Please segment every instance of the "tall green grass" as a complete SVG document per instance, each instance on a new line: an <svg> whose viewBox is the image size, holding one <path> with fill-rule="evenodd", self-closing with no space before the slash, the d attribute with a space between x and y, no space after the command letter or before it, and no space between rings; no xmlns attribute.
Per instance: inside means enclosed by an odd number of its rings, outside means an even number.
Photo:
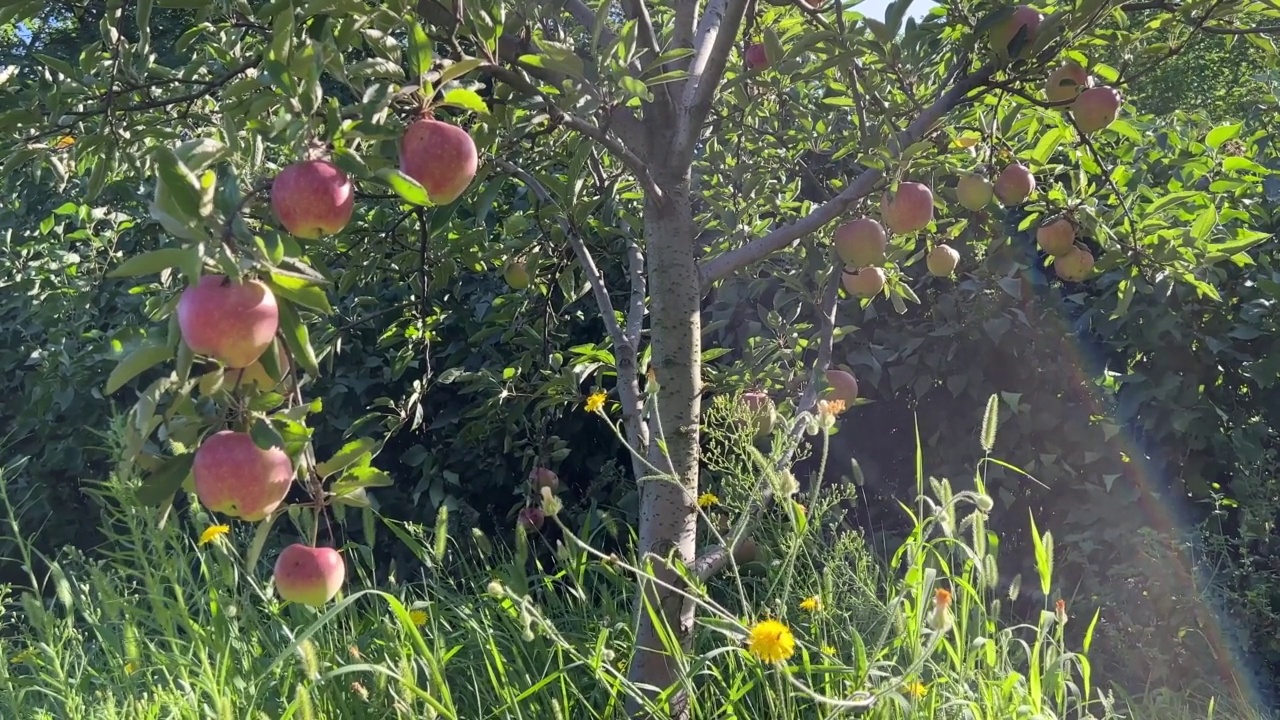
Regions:
<svg viewBox="0 0 1280 720"><path fill-rule="evenodd" d="M625 678L631 650L635 562L596 551L598 527L576 526L567 511L553 518L545 535L518 533L511 547L449 527L446 515L432 528L396 523L368 511L344 550L349 569L346 594L321 611L280 603L269 588L270 552L250 565L254 529L240 526L203 545L198 538L215 520L197 507L165 512L132 505L133 479L113 478L86 488L98 501L108 542L86 554L69 547L55 557L39 557L17 529L15 503L4 480L20 470L20 459L0 473L0 505L5 509L5 530L29 581L0 591L0 718L221 720L391 718L586 720L623 717L626 700L651 701ZM683 587L700 606L693 649L675 648L694 718L974 718L1121 718L1087 659L1090 629L1081 648L1066 647L1062 614L1047 606L1035 622L1003 628L996 618L1011 589L999 586L983 476L986 460L967 487L926 477L917 462L917 497L902 505L915 527L887 566L869 555L860 533L842 526L840 515L851 494L846 487L814 488L802 497L786 486L753 535L762 550L753 561L734 564L708 586L692 581ZM722 403L712 409L709 492L703 516L708 531L723 530L746 509L771 459L751 447L750 430ZM785 625L796 640L794 653L783 663L763 663L746 646L751 627L767 618ZM375 565L373 547L379 536L406 544L419 564L388 571ZM1047 594L1052 580L1052 537L1037 534L1037 582ZM994 443L994 405L979 435L988 453ZM939 589L952 597L945 613L938 611ZM1069 623L1092 623L1097 617L1070 617Z"/></svg>

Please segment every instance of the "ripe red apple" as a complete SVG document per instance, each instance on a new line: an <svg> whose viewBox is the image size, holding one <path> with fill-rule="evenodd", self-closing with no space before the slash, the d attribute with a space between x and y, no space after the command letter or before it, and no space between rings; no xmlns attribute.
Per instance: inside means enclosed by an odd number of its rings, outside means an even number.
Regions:
<svg viewBox="0 0 1280 720"><path fill-rule="evenodd" d="M1060 215L1045 222L1037 229L1036 236L1038 245L1048 254L1059 257L1069 254L1075 247L1076 233L1074 225L1067 217Z"/></svg>
<svg viewBox="0 0 1280 720"><path fill-rule="evenodd" d="M975 173L971 173L963 176L958 180L956 190L957 198L961 205L971 211L979 211L986 207L990 202L993 196L993 185L985 176Z"/></svg>
<svg viewBox="0 0 1280 720"><path fill-rule="evenodd" d="M522 290L528 287L530 283L530 275L524 262L518 261L513 261L508 263L504 266L503 273L504 279L511 288L515 290Z"/></svg>
<svg viewBox="0 0 1280 720"><path fill-rule="evenodd" d="M824 395L824 399L831 400L841 400L847 408L851 408L859 395L859 390L856 378L849 372L833 368L826 371L826 381L828 388Z"/></svg>
<svg viewBox="0 0 1280 720"><path fill-rule="evenodd" d="M950 277L958 265L960 257L958 251L945 244L940 244L929 253L926 259L927 270L930 274L937 277Z"/></svg>
<svg viewBox="0 0 1280 720"><path fill-rule="evenodd" d="M223 430L206 438L195 452L192 469L196 493L201 503L209 510L251 522L263 519L283 502L294 479L294 469L289 457L282 449L274 447L266 450L259 448L248 433Z"/></svg>
<svg viewBox="0 0 1280 720"><path fill-rule="evenodd" d="M526 507L521 510L518 516L518 522L528 531L537 531L541 530L545 522L545 514L542 509L535 507Z"/></svg>
<svg viewBox="0 0 1280 720"><path fill-rule="evenodd" d="M1071 282L1080 282L1087 278L1093 270L1095 261L1092 255L1087 249L1076 246L1069 252L1060 257L1055 258L1053 265L1055 272L1061 279Z"/></svg>
<svg viewBox="0 0 1280 720"><path fill-rule="evenodd" d="M870 218L860 218L839 226L834 232L833 243L838 255L845 263L858 267L874 266L884 262L887 243L887 236L882 224Z"/></svg>
<svg viewBox="0 0 1280 720"><path fill-rule="evenodd" d="M885 272L879 267L871 267L852 270L847 266L842 274L842 283L846 291L855 297L873 297L883 290L886 280Z"/></svg>
<svg viewBox="0 0 1280 720"><path fill-rule="evenodd" d="M929 187L921 183L903 182L898 185L897 192L892 194L887 192L882 195L881 214L889 231L898 234L913 232L924 228L933 220L933 194Z"/></svg>
<svg viewBox="0 0 1280 720"><path fill-rule="evenodd" d="M557 474L548 468L539 467L531 471L528 479L535 491L539 491L544 487L549 488L553 493L558 491L560 486L560 482Z"/></svg>
<svg viewBox="0 0 1280 720"><path fill-rule="evenodd" d="M318 607L330 601L339 591L345 579L345 563L340 553L329 547L312 547L298 543L287 546L281 553L275 563L273 575L277 592L282 599L309 606Z"/></svg>
<svg viewBox="0 0 1280 720"><path fill-rule="evenodd" d="M186 289L179 300L177 312L180 331L183 339L194 353L208 356L231 368L246 367L258 359L271 343L279 324L279 310L273 294L266 285L257 280L236 284L223 275L204 275L197 284Z"/></svg>
<svg viewBox="0 0 1280 720"><path fill-rule="evenodd" d="M989 35L991 45L997 56L1003 59L1018 58L1024 56L1029 48L1034 44L1040 26L1045 16L1034 8L1026 5L1019 5L1014 9L1013 13L992 28ZM1027 30L1026 39L1015 53L1011 53L1009 46L1024 26Z"/></svg>
<svg viewBox="0 0 1280 720"><path fill-rule="evenodd" d="M1110 86L1101 86L1088 89L1081 93L1071 107L1077 125L1082 133L1090 134L1106 127L1116 119L1123 101L1121 94Z"/></svg>
<svg viewBox="0 0 1280 720"><path fill-rule="evenodd" d="M354 188L346 173L328 160L313 159L294 163L283 169L273 180L270 192L270 202L275 216L290 234L303 239L315 239L340 232L352 218L354 204Z"/></svg>
<svg viewBox="0 0 1280 720"><path fill-rule="evenodd" d="M1015 162L1005 167L996 180L994 186L994 194L1004 206L1014 206L1025 202L1034 190L1036 186L1034 175L1028 168L1019 163Z"/></svg>
<svg viewBox="0 0 1280 720"><path fill-rule="evenodd" d="M449 204L461 196L475 177L478 167L478 153L473 139L463 128L428 117L416 121L407 128L401 140L400 151L400 170L421 184L426 190L431 201L437 205Z"/></svg>
<svg viewBox="0 0 1280 720"><path fill-rule="evenodd" d="M1067 60L1050 74L1047 79L1045 89L1046 99L1050 102L1063 102L1076 98L1080 92L1093 86L1093 79L1081 65L1073 60Z"/></svg>
<svg viewBox="0 0 1280 720"><path fill-rule="evenodd" d="M757 391L743 392L742 399L744 405L748 412L749 417L753 418L757 438L767 437L771 434L776 418L776 407L773 401L767 394Z"/></svg>
<svg viewBox="0 0 1280 720"><path fill-rule="evenodd" d="M745 53L745 65L749 71L758 71L767 67L769 63L765 46L761 43L754 43L748 47Z"/></svg>

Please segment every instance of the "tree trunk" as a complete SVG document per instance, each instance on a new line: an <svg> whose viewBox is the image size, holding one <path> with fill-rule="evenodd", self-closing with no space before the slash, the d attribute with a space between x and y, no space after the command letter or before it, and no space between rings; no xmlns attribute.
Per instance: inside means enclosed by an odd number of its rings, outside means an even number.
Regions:
<svg viewBox="0 0 1280 720"><path fill-rule="evenodd" d="M650 462L671 477L645 480L640 489L639 547L642 560L647 553L656 554L654 575L678 587L681 581L662 564L665 559L692 565L696 550L696 499L699 469L700 368L701 341L699 289L688 169L655 177L666 197L646 200L644 220L648 259L652 361L659 387L657 408L658 422L651 424ZM683 651L691 647L694 607L684 597L650 583L642 583L637 602L637 646L629 677L635 682L663 691L681 680L678 665L662 642L663 631L653 622L646 604L655 610ZM669 717L687 718L687 700L679 693L672 699ZM665 441L665 457L659 441Z"/></svg>

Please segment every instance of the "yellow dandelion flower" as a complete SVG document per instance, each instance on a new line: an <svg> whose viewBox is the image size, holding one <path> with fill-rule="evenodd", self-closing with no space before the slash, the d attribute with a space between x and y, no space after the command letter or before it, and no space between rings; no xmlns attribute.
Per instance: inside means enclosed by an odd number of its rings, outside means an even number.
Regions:
<svg viewBox="0 0 1280 720"><path fill-rule="evenodd" d="M36 657L36 649L32 647L27 647L10 658L10 664L23 664Z"/></svg>
<svg viewBox="0 0 1280 720"><path fill-rule="evenodd" d="M748 650L759 659L765 662L775 663L787 660L795 653L795 640L793 635L786 625L778 621L770 619L759 622L751 628L747 644Z"/></svg>
<svg viewBox="0 0 1280 720"><path fill-rule="evenodd" d="M710 492L706 492L698 496L697 503L700 508L706 509L718 504L720 501L717 495Z"/></svg>
<svg viewBox="0 0 1280 720"><path fill-rule="evenodd" d="M606 393L603 391L596 391L589 396L585 402L584 407L585 411L589 413L597 413L602 411L606 398Z"/></svg>
<svg viewBox="0 0 1280 720"><path fill-rule="evenodd" d="M817 612L821 607L821 601L819 597L815 595L806 598L799 603L799 609L810 612Z"/></svg>
<svg viewBox="0 0 1280 720"><path fill-rule="evenodd" d="M410 619L415 626L420 627L424 626L429 618L427 614L424 610L416 609L409 612Z"/></svg>
<svg viewBox="0 0 1280 720"><path fill-rule="evenodd" d="M908 682L904 687L904 691L907 696L917 699L923 698L927 692L927 687L922 683L918 681Z"/></svg>
<svg viewBox="0 0 1280 720"><path fill-rule="evenodd" d="M137 663L131 660L125 663L124 668L126 674L132 674L137 671L138 667Z"/></svg>
<svg viewBox="0 0 1280 720"><path fill-rule="evenodd" d="M821 647L821 653L826 656L833 657L837 655L837 649L834 647L829 645L825 645Z"/></svg>
<svg viewBox="0 0 1280 720"><path fill-rule="evenodd" d="M201 534L199 540L199 545L204 545L214 541L230 532L229 526L224 524L213 525L205 529Z"/></svg>
<svg viewBox="0 0 1280 720"><path fill-rule="evenodd" d="M60 137L53 146L57 149L61 149L69 147L76 143L76 138L69 135Z"/></svg>

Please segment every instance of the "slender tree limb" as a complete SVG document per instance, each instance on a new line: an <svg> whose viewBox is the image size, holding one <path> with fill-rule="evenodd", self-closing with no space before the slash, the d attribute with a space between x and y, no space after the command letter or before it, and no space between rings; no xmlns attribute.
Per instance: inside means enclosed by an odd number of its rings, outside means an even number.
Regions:
<svg viewBox="0 0 1280 720"><path fill-rule="evenodd" d="M1205 25L1200 29L1207 34L1224 35L1248 35L1253 34L1280 35L1280 25L1275 25L1248 27L1226 26Z"/></svg>
<svg viewBox="0 0 1280 720"><path fill-rule="evenodd" d="M638 348L646 309L647 286L645 272L646 265L644 254L635 238L628 236L628 255L631 290L626 328L624 335L633 348Z"/></svg>
<svg viewBox="0 0 1280 720"><path fill-rule="evenodd" d="M849 206L868 195L883 176L882 170L872 168L862 172L836 197L816 207L806 216L776 229L741 246L712 257L702 264L700 275L702 290L706 291L711 283L725 277L739 269L764 258L803 236L817 231L840 216ZM995 70L995 63L988 63L972 73L962 78L931 105L918 115L905 130L898 134L893 150L897 152L922 138L945 114L966 100L970 92L982 88Z"/></svg>
<svg viewBox="0 0 1280 720"><path fill-rule="evenodd" d="M800 400L787 447L775 464L775 469L782 471L788 469L809 422L804 416L815 412L818 400L818 388L827 369L833 352L836 309L844 263L834 262L822 300L818 355L811 371L808 384ZM729 562L736 547L748 534L772 499L772 488L767 479L761 483L755 500L729 535L728 545L718 545L707 548L693 563L691 569L695 576L704 581L721 571Z"/></svg>
<svg viewBox="0 0 1280 720"><path fill-rule="evenodd" d="M695 51L677 114L676 144L672 154L681 162L685 162L691 155L704 120L709 112L720 84L746 9L747 0L711 0L698 28Z"/></svg>
<svg viewBox="0 0 1280 720"><path fill-rule="evenodd" d="M672 48L693 48L699 0L675 0L675 20L673 30Z"/></svg>
<svg viewBox="0 0 1280 720"><path fill-rule="evenodd" d="M622 6L625 14L628 18L636 21L640 40L644 45L644 47L656 56L661 53L661 47L645 0L622 0Z"/></svg>

